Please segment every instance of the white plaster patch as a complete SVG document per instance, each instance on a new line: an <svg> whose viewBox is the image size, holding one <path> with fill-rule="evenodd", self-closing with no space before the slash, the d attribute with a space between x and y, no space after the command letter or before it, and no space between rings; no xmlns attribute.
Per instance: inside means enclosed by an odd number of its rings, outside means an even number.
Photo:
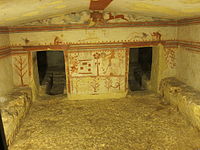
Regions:
<svg viewBox="0 0 200 150"><path fill-rule="evenodd" d="M6 97L5 97L0 97L0 103L2 103L8 100L7 99Z"/></svg>

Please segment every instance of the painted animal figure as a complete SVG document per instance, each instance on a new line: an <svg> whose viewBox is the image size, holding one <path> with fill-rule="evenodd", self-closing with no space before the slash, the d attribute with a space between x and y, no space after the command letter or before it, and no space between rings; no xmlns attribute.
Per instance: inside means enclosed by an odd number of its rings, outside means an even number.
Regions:
<svg viewBox="0 0 200 150"><path fill-rule="evenodd" d="M104 24L105 21L103 17L103 13L97 12L99 11L95 11L90 13L90 17L94 23L95 22L97 24Z"/></svg>
<svg viewBox="0 0 200 150"><path fill-rule="evenodd" d="M154 36L156 39L157 40L161 41L159 40L161 40L161 36L163 36L158 32L154 32L151 34L153 38Z"/></svg>
<svg viewBox="0 0 200 150"><path fill-rule="evenodd" d="M148 36L148 34L143 32L142 35L143 38L147 38Z"/></svg>
<svg viewBox="0 0 200 150"><path fill-rule="evenodd" d="M54 45L57 45L62 44L62 41L57 35L54 40Z"/></svg>
<svg viewBox="0 0 200 150"><path fill-rule="evenodd" d="M120 14L122 15L114 15L116 16L112 15L113 14L109 12L108 15L109 13L109 19L107 19L107 21L120 18L121 19L128 21L130 21L123 16L125 15Z"/></svg>
<svg viewBox="0 0 200 150"><path fill-rule="evenodd" d="M136 35L135 38L137 39L138 38L143 40L147 39L148 35L148 34L143 32L142 35L138 35L140 36Z"/></svg>
<svg viewBox="0 0 200 150"><path fill-rule="evenodd" d="M130 40L146 40L147 39L149 35L148 34L143 32L141 33L136 32L132 32L132 34L131 32L128 38Z"/></svg>
<svg viewBox="0 0 200 150"><path fill-rule="evenodd" d="M23 41L24 39L25 45L29 44L29 42L31 41L26 38L22 38Z"/></svg>

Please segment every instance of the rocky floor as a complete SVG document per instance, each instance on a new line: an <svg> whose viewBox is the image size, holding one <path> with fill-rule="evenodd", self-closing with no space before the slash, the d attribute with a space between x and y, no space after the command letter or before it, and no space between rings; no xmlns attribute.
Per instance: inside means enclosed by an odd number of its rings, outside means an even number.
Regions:
<svg viewBox="0 0 200 150"><path fill-rule="evenodd" d="M159 96L153 93L147 91L145 92L135 92L123 99L97 100L73 101L64 100L63 97L56 96L40 98L37 102L34 103L13 144L8 148L11 150L200 150L200 133L187 122L179 113L175 107L166 104L161 101Z"/></svg>

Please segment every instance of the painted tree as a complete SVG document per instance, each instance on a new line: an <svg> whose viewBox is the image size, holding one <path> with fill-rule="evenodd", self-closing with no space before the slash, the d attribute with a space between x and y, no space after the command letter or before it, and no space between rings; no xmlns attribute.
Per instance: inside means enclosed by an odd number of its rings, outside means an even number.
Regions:
<svg viewBox="0 0 200 150"><path fill-rule="evenodd" d="M117 87L120 91L121 87L121 85L122 79L119 77L118 76L116 83L115 81L115 85L113 82L111 78L112 77L106 77L105 80L105 87L106 87L108 91L112 88L116 89Z"/></svg>
<svg viewBox="0 0 200 150"><path fill-rule="evenodd" d="M22 56L18 56L20 57L15 57L15 64L14 65L17 73L20 78L21 83L21 87L22 86L26 85L24 83L24 77L27 72L27 65L25 57L23 60Z"/></svg>
<svg viewBox="0 0 200 150"><path fill-rule="evenodd" d="M90 83L90 85L95 93L99 90L100 83L99 82L99 78L97 77L93 79Z"/></svg>
<svg viewBox="0 0 200 150"><path fill-rule="evenodd" d="M106 77L105 80L105 87L107 88L108 92L112 86L112 82L111 77Z"/></svg>

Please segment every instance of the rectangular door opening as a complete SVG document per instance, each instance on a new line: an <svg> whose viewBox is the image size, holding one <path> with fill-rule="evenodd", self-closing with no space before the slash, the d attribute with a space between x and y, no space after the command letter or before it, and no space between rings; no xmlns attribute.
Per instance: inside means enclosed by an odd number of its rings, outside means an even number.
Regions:
<svg viewBox="0 0 200 150"><path fill-rule="evenodd" d="M65 70L64 55L62 51L38 51L37 54L38 69L40 85L45 87L45 93L51 95L64 94L64 91L66 87L66 75Z"/></svg>
<svg viewBox="0 0 200 150"><path fill-rule="evenodd" d="M129 60L129 90L133 91L144 90L148 88L148 82L150 81L151 75L152 56L152 47L143 47L141 48L132 48L130 49Z"/></svg>

